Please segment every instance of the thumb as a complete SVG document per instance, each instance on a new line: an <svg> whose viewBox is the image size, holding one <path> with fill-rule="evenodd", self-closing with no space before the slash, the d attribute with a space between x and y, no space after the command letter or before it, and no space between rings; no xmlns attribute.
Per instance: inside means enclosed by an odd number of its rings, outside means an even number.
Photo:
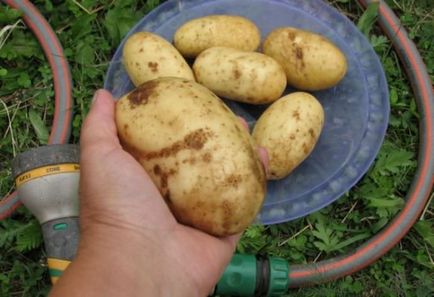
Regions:
<svg viewBox="0 0 434 297"><path fill-rule="evenodd" d="M90 111L85 120L82 127L81 134L80 143L83 149L90 147L97 147L101 150L109 150L121 147L117 135L117 130L115 122L115 102L111 94L107 90L100 89L95 93Z"/></svg>

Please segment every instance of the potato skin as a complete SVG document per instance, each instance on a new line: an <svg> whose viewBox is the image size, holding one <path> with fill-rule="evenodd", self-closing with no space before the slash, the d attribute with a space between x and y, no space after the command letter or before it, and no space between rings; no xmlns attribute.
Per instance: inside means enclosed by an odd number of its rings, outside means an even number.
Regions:
<svg viewBox="0 0 434 297"><path fill-rule="evenodd" d="M278 99L282 94L286 86L286 77L282 67L273 59L260 53L247 52L231 48L221 47L213 47L202 52L197 58L193 66L193 70L197 81L212 91L219 96L238 101L253 104L261 104L270 103Z"/></svg>
<svg viewBox="0 0 434 297"><path fill-rule="evenodd" d="M265 173L251 137L239 120L220 99L206 88L192 81L175 78L161 78L143 84L119 100L116 105L116 121L119 137L124 148L138 160L150 176L178 221L216 236L225 236L241 232L253 221L262 205L266 189Z"/></svg>
<svg viewBox="0 0 434 297"><path fill-rule="evenodd" d="M281 98L276 101L266 109L256 123L252 135L257 145L266 148L269 156L269 179L279 179L285 177L301 163L312 151L321 133L324 122L324 112L322 106L312 95L302 92L296 92Z"/></svg>
<svg viewBox="0 0 434 297"><path fill-rule="evenodd" d="M175 32L174 39L174 44L184 57L194 58L208 48L220 46L225 47L229 47L246 51L255 51L258 47L260 43L260 31L254 23L248 19L240 16L220 15L212 15L204 17L198 18L189 21L184 24Z"/></svg>
<svg viewBox="0 0 434 297"><path fill-rule="evenodd" d="M265 54L277 60L283 67L287 76L288 84L301 90L315 91L332 87L339 83L346 73L347 69L347 61L345 55L331 42L327 39L317 34L310 32L289 27L274 29L266 38L263 45L263 50Z"/></svg>
<svg viewBox="0 0 434 297"><path fill-rule="evenodd" d="M194 80L193 72L185 60L181 55L169 42L157 35L149 32L139 32L130 36L127 40L123 48L123 64L130 78L135 86L154 79L162 77L175 77L184 78L190 80Z"/></svg>

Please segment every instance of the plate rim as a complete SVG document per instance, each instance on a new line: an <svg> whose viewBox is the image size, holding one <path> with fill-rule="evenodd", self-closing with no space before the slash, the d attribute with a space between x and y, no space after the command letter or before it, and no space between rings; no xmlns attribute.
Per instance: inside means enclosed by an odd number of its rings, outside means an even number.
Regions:
<svg viewBox="0 0 434 297"><path fill-rule="evenodd" d="M341 190L331 195L328 199L320 200L320 203L314 203L314 207L306 207L302 214L279 218L262 220L263 212L270 211L277 207L287 208L287 203L295 203L306 194L305 192L294 200L287 199L273 202L265 203L265 199L257 218L262 223L266 225L292 221L308 215L328 206L343 196L344 193L348 192L365 176L369 169L373 164L384 142L389 122L390 108L389 93L389 89L385 73L379 58L369 41L358 29L353 22L331 5L320 0L309 0L303 1L311 5L320 5L321 9L325 9L331 17L336 18L354 31L367 47L367 52L372 60L373 68L376 68L379 76L379 88L385 94L380 94L382 104L385 109L383 113L384 118L382 122L376 125L383 129L378 129L381 135L375 145L374 149L371 149L372 152L363 163L363 166L357 172L356 176L351 179L345 190ZM113 61L113 57L120 55L124 44L127 38L134 32L138 31L138 28L143 27L143 22L158 15L167 8L181 2L187 3L192 7L209 2L218 2L227 0L191 0L187 1L169 0L160 5L144 16L132 27L121 41L112 57L105 75L104 84L104 88L108 88L109 75L112 71L112 67L117 67L114 65L122 62L118 60ZM354 49L335 29L325 22L323 18L313 14L303 8L293 6L296 2L293 0L259 0L259 1L279 3L301 11L312 16L316 16L318 21L329 29L347 46L352 50ZM344 174L346 168L352 164L357 151L354 151L350 156L348 161L324 182L314 187L317 188L325 188L334 180L340 177ZM368 99L367 110L367 127L371 116L371 93L368 87L368 83L366 73L363 69L362 65L358 62L358 67L362 73L365 82L363 85L366 90ZM365 128L357 149L361 147L366 138L367 131ZM170 18L176 17L182 10L174 11ZM313 195L315 193L307 193Z"/></svg>

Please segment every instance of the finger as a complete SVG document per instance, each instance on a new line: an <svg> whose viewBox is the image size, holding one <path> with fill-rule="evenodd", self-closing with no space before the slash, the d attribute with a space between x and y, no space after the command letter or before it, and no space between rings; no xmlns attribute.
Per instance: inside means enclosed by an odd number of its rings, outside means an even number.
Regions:
<svg viewBox="0 0 434 297"><path fill-rule="evenodd" d="M113 99L111 94L106 90L100 89L95 93L92 105L90 111L85 120L82 127L80 143L82 147L98 146L102 149L118 147L120 146L117 135L117 131L115 123L115 102Z"/></svg>
<svg viewBox="0 0 434 297"><path fill-rule="evenodd" d="M261 160L261 162L263 165L267 176L268 176L269 162L269 156L267 151L266 148L262 147L257 147L257 151Z"/></svg>
<svg viewBox="0 0 434 297"><path fill-rule="evenodd" d="M239 119L244 128L249 132L249 127L247 122L243 117L239 116L238 117Z"/></svg>

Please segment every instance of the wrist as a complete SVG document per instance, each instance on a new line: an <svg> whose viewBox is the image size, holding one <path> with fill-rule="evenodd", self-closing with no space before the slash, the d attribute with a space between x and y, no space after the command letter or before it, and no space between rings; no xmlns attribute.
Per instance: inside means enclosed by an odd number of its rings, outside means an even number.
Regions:
<svg viewBox="0 0 434 297"><path fill-rule="evenodd" d="M158 296L158 292L161 287L159 276L148 269L152 266L157 267L156 265L160 256L151 245L147 245L138 235L128 232L121 234L114 232L99 232L89 234L81 241L76 261L76 264L86 269L92 270L98 274L102 286L107 286L114 292L113 296L135 296L139 292L144 292L149 293L149 296Z"/></svg>
<svg viewBox="0 0 434 297"><path fill-rule="evenodd" d="M170 234L162 232L157 236L148 236L143 232L138 232L130 230L121 230L117 227L99 226L95 226L85 230L81 239L77 256L62 278L58 283L63 284L68 282L62 279L72 273L79 276L84 283L74 288L81 291L75 296L80 296L85 292L96 292L85 296L186 296L190 297L197 296L202 297L208 295L199 292L189 276L184 273L178 265L173 265L163 243L167 243ZM108 291L101 293L101 287ZM165 237L165 241L160 240Z"/></svg>

